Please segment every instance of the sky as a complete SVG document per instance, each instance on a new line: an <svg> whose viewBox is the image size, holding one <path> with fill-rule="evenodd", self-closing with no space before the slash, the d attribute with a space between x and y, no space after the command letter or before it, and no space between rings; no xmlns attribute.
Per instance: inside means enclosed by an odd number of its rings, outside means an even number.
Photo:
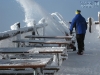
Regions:
<svg viewBox="0 0 100 75"><path fill-rule="evenodd" d="M43 9L48 13L59 12L63 17L66 21L71 21L75 15L75 11L78 9L80 9L82 11L82 15L87 19L88 17L92 17L95 19L93 20L98 20L98 11L100 11L100 5L96 6L98 7L93 6L92 8L86 7L82 7L82 5L87 5L89 2L93 5L95 1L96 0L75 0L77 1L69 0L32 0L34 1L38 4L39 4L42 9ZM21 27L24 27L26 23L24 22L25 18L25 13L23 9L19 3L15 0L0 0L0 11L1 9L0 14L0 32L1 32L5 31L10 30L10 26L17 22L20 22L21 23Z"/></svg>

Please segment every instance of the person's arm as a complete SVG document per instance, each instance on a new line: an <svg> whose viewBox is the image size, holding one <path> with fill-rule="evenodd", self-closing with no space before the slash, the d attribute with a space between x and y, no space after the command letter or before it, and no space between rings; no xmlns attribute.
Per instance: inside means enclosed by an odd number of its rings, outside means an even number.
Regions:
<svg viewBox="0 0 100 75"><path fill-rule="evenodd" d="M75 18L74 17L70 26L70 33L71 35L74 27L75 27L76 23L76 15Z"/></svg>
<svg viewBox="0 0 100 75"><path fill-rule="evenodd" d="M86 31L87 29L87 22L86 24Z"/></svg>

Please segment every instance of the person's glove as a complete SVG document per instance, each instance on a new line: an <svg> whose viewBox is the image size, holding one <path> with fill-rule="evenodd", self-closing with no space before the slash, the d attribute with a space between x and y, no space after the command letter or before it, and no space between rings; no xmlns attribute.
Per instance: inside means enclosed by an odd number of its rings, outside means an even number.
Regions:
<svg viewBox="0 0 100 75"><path fill-rule="evenodd" d="M72 36L72 31L70 29L70 33Z"/></svg>

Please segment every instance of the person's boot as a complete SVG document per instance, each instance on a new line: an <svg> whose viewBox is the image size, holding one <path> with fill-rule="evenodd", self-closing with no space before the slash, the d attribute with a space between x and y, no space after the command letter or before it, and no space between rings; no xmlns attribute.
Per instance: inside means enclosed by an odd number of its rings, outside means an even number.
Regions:
<svg viewBox="0 0 100 75"><path fill-rule="evenodd" d="M78 55L83 55L83 51L81 52L77 52Z"/></svg>

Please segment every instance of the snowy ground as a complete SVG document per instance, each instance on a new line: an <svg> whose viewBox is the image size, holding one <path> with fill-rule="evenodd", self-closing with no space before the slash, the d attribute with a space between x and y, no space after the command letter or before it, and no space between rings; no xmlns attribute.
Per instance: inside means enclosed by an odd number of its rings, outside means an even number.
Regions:
<svg viewBox="0 0 100 75"><path fill-rule="evenodd" d="M67 60L64 61L62 65L60 70L59 71L56 75L100 75L100 57L99 59L100 55L100 39L97 38L98 36L97 30L93 30L95 31L91 34L87 31L87 33L85 41L85 50L83 55L77 55L77 51L71 52L72 51L68 52L68 56L69 55Z"/></svg>
<svg viewBox="0 0 100 75"><path fill-rule="evenodd" d="M100 53L99 55L100 51L100 39L97 38L99 34L98 35L98 30L95 29L95 26L93 26L94 30L93 29L93 33L89 33L87 29L87 32L85 40L85 51L83 55L77 55L77 51L72 52L74 51L72 51L68 52L68 59L63 62L62 66L61 66L59 71L54 75L100 75L100 59L99 61ZM0 46L3 45L2 43ZM76 45L77 47L77 42Z"/></svg>
<svg viewBox="0 0 100 75"><path fill-rule="evenodd" d="M67 60L64 61L62 65L60 71L55 75L100 75L100 59L99 61L100 53L99 55L100 51L100 50L91 50L93 49L90 50L86 49L84 55L77 55L76 52L69 52L69 56Z"/></svg>

